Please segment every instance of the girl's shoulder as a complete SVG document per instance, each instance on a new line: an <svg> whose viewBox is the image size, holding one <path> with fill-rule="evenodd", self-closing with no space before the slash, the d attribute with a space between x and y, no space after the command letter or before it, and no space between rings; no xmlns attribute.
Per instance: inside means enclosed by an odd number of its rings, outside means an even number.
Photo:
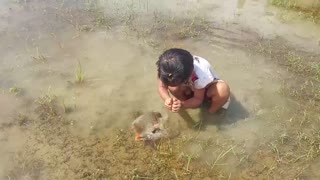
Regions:
<svg viewBox="0 0 320 180"><path fill-rule="evenodd" d="M209 62L207 62L209 61L199 56L193 56L194 60L194 65L201 68L210 68L211 66Z"/></svg>

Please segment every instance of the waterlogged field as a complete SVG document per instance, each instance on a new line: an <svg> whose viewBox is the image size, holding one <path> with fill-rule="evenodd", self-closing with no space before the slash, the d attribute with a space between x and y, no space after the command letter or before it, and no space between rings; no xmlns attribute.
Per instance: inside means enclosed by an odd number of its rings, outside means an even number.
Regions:
<svg viewBox="0 0 320 180"><path fill-rule="evenodd" d="M195 0L156 1L150 0L125 1L107 0L48 0L12 1L0 1L0 91L0 179L278 179L319 179L320 157L320 54L320 27L311 18L302 18L298 12L285 12L270 5L268 1L232 0L223 1ZM183 116L166 111L157 93L156 69L155 62L163 50L172 47L184 48L209 60L219 77L230 85L233 95L229 110L212 115L206 112L206 107L188 111ZM180 133L178 137L162 140L154 150L136 141L130 124L137 116L148 111L158 111L168 116ZM274 1L270 4L285 6L279 2Z"/></svg>

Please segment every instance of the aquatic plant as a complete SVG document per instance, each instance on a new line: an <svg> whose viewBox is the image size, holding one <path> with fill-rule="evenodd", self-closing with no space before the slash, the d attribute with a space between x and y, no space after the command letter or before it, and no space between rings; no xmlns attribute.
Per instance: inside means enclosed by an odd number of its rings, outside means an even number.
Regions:
<svg viewBox="0 0 320 180"><path fill-rule="evenodd" d="M85 75L80 62L79 60L78 65L76 69L75 75L76 81L76 83L80 83L79 84L83 83L85 79Z"/></svg>
<svg viewBox="0 0 320 180"><path fill-rule="evenodd" d="M30 56L34 59L32 60L35 60L39 62L43 63L47 60L45 56L40 52L39 47L36 47L36 55L34 56Z"/></svg>
<svg viewBox="0 0 320 180"><path fill-rule="evenodd" d="M10 88L9 87L9 92L15 95L18 95L21 91L21 89L15 86L14 86Z"/></svg>
<svg viewBox="0 0 320 180"><path fill-rule="evenodd" d="M271 0L269 1L272 5L284 8L287 10L293 10L299 12L299 15L308 19L309 19L315 23L319 23L320 17L320 2L319 0L315 0L307 2L308 3L312 3L307 6L303 5L306 3L301 0ZM282 19L286 19L284 17L286 16L287 12L283 12L281 16Z"/></svg>

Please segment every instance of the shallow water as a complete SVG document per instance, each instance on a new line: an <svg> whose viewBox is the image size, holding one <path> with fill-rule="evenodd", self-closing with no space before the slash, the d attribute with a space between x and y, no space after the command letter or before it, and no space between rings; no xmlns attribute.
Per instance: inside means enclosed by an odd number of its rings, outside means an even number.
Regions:
<svg viewBox="0 0 320 180"><path fill-rule="evenodd" d="M14 157L16 152L23 151L24 144L38 146L48 158L64 152L54 147L52 154L43 143L25 139L25 133L32 135L32 131L22 130L9 123L20 113L33 116L34 100L45 94L53 94L59 98L59 105L71 111L63 114L63 118L70 120L69 129L73 136L86 138L92 135L113 137L114 129L120 128L128 131L137 112L155 110L165 112L156 89L156 70L155 63L164 46L153 48L146 41L158 41L156 35L136 37L136 33L148 29L150 21L154 20L155 13L171 15L175 17L203 16L215 26L214 32L201 38L181 39L161 39L165 47L173 46L186 48L196 55L206 58L211 63L219 77L229 83L234 97L225 118L209 115L198 110L189 111L194 121L204 120L203 130L197 131L191 130L177 114L170 114L171 118L181 121L181 127L184 131L183 137L197 136L200 141L215 138L216 145L204 151L194 142L189 142L184 150L192 154L199 154L203 163L215 161L224 143L232 142L237 145L238 151L245 151L244 155L226 160L229 165L221 168L231 173L239 173L238 165L234 161L251 153L257 152L260 147L274 137L281 127L277 122L289 120L295 110L290 101L278 93L284 76L289 75L286 71L246 46L246 42L255 41L262 37L271 39L278 36L286 40L293 46L316 53L320 53L317 39L320 39L320 29L317 25L298 20L290 23L283 23L274 15L279 11L268 8L266 1L237 1L233 0L223 1L164 1L158 2L145 0L137 1L106 1L83 1L86 3L71 1L20 1L16 3L7 1L0 4L0 31L1 35L0 50L2 57L0 64L0 88L4 91L0 95L0 122L10 128L1 128L1 156L6 158L1 159L1 175L6 176L11 166L10 157ZM113 20L107 23L112 28L95 28L91 31L78 31L79 27L89 27L93 24L86 9L101 7ZM83 84L75 84L75 73L80 61L86 79ZM132 17L137 27L122 25L121 20ZM62 174L56 174L52 177L63 178ZM17 95L13 91L13 86L18 88ZM55 160L47 158L48 164ZM40 174L46 173L45 169Z"/></svg>

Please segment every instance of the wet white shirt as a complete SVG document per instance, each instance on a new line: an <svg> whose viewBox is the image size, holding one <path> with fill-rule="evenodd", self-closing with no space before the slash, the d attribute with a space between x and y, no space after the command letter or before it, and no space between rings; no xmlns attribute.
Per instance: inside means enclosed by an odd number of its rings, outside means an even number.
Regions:
<svg viewBox="0 0 320 180"><path fill-rule="evenodd" d="M209 62L205 59L198 56L194 56L194 69L196 76L197 77L192 77L192 79L194 86L195 89L200 89L204 88L209 84L214 81L220 80L216 74L213 70Z"/></svg>

